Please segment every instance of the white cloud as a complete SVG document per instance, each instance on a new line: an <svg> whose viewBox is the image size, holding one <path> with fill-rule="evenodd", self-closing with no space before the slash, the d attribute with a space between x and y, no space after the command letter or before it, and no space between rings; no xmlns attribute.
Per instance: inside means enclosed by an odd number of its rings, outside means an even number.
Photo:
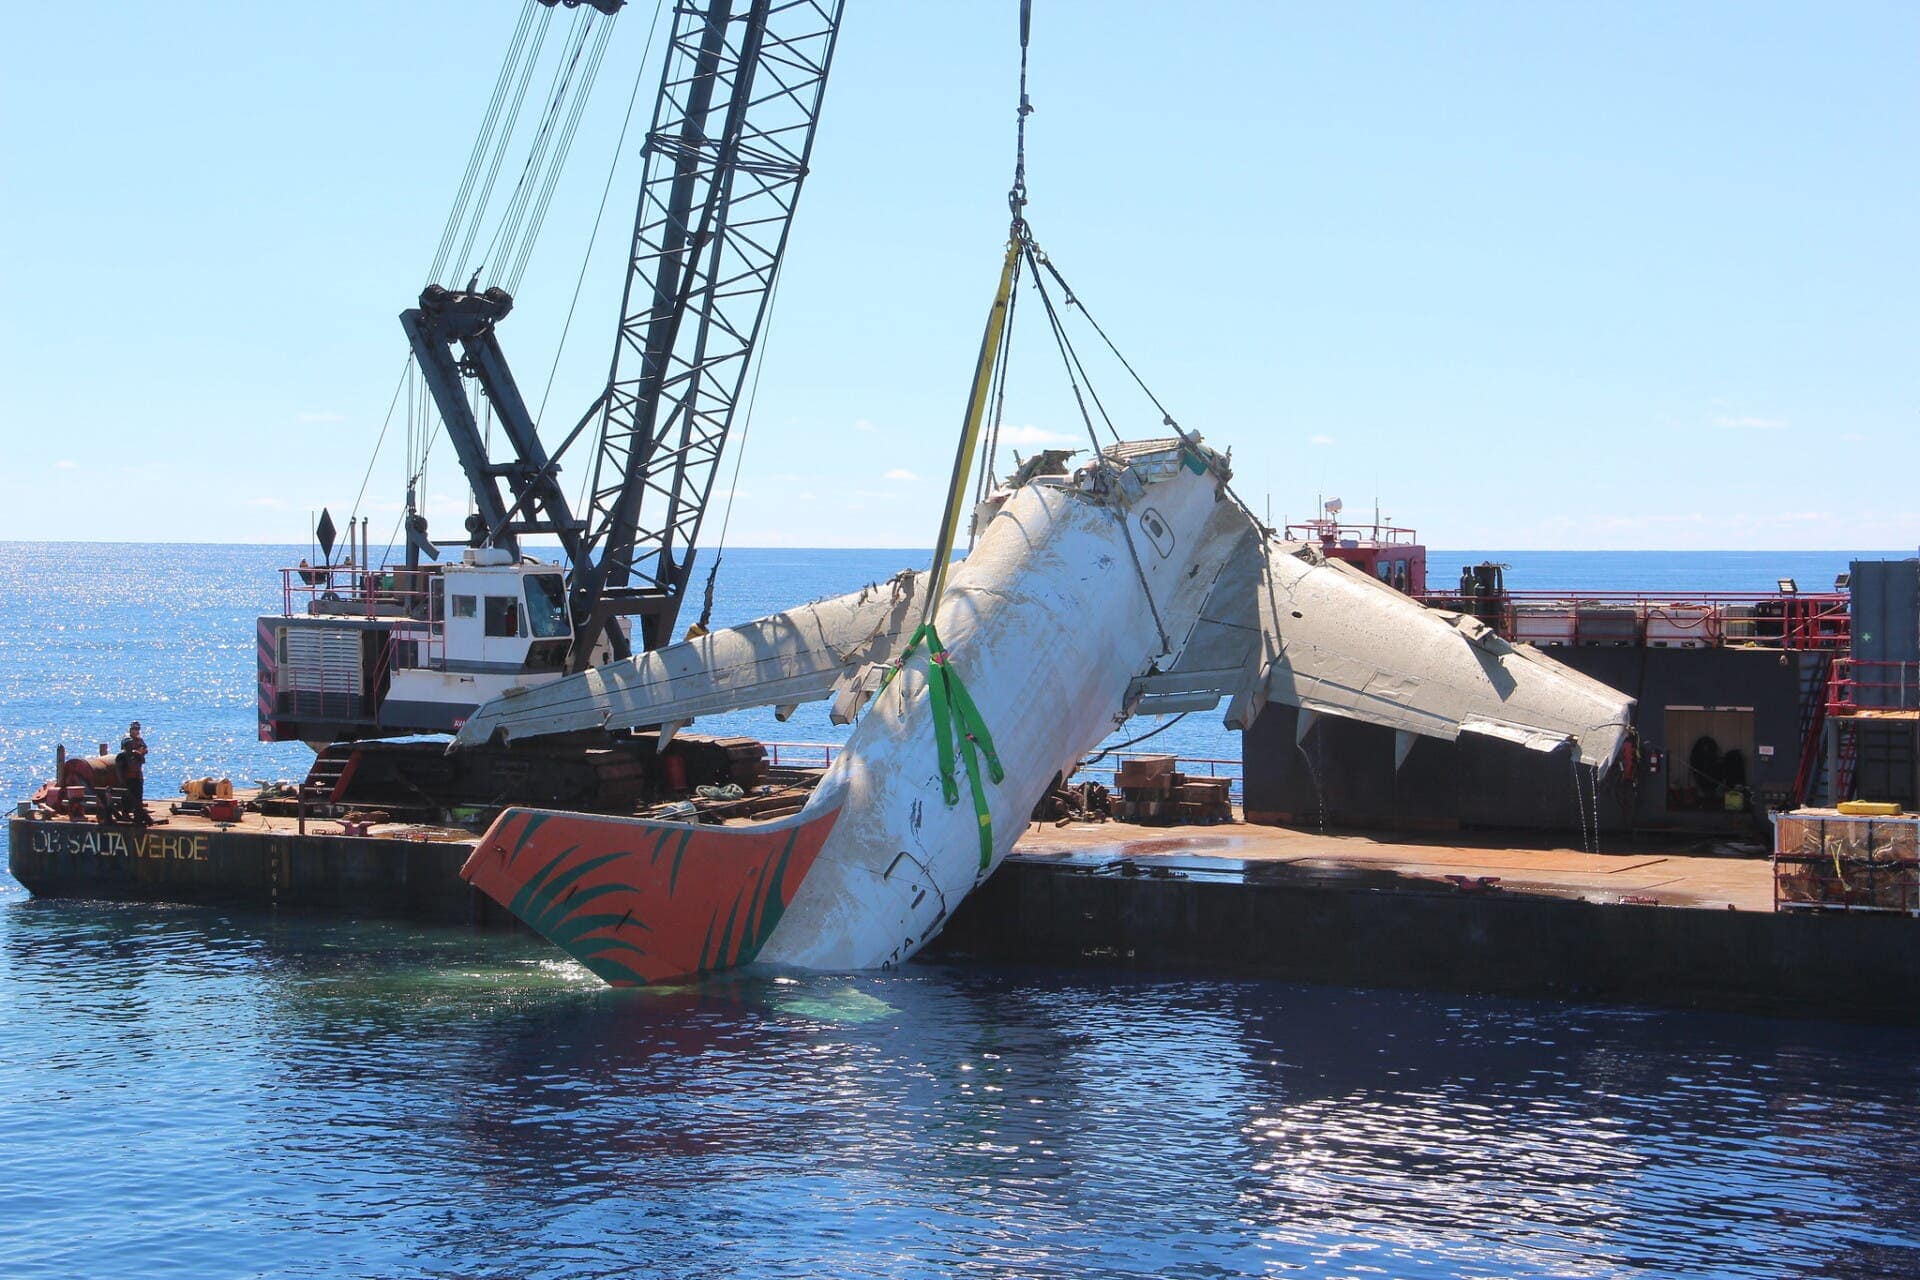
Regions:
<svg viewBox="0 0 1920 1280"><path fill-rule="evenodd" d="M334 423L346 421L345 414L333 411L302 411L297 414L297 420L303 423Z"/></svg>
<svg viewBox="0 0 1920 1280"><path fill-rule="evenodd" d="M1310 437L1309 443L1316 446L1329 446L1336 443L1335 438L1326 434L1316 434Z"/></svg>
<svg viewBox="0 0 1920 1280"><path fill-rule="evenodd" d="M1860 443L1865 442L1868 438L1864 433L1858 432L1846 432L1841 435L1840 439L1844 442L1853 443Z"/></svg>
<svg viewBox="0 0 1920 1280"><path fill-rule="evenodd" d="M1028 447L1067 443L1071 442L1071 437L1030 424L1013 425L1002 424L999 431L999 442L1004 445L1019 447Z"/></svg>
<svg viewBox="0 0 1920 1280"><path fill-rule="evenodd" d="M53 465L55 469L64 470L73 470L77 469L77 463L71 460L63 459L55 462Z"/></svg>
<svg viewBox="0 0 1920 1280"><path fill-rule="evenodd" d="M852 424L854 430L861 432L873 432L877 430L876 426L868 420L863 418L857 420Z"/></svg>
<svg viewBox="0 0 1920 1280"><path fill-rule="evenodd" d="M882 478L889 481L900 482L914 482L918 480L917 475L909 470L902 468L894 468L885 472Z"/></svg>
<svg viewBox="0 0 1920 1280"><path fill-rule="evenodd" d="M1778 430L1787 426L1787 420L1754 416L1717 416L1712 419L1713 425L1727 429Z"/></svg>

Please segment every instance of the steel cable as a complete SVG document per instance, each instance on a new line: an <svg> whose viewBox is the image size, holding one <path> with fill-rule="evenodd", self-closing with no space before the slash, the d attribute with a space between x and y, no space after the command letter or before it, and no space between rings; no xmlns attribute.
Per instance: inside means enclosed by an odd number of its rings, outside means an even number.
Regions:
<svg viewBox="0 0 1920 1280"><path fill-rule="evenodd" d="M502 61L493 92L479 130L428 275L428 282L436 282L446 264L446 257L463 222L466 206L485 155L496 123L537 6L537 0L525 0L519 20Z"/></svg>
<svg viewBox="0 0 1920 1280"><path fill-rule="evenodd" d="M720 529L704 592L702 610L698 622L704 630L710 623L717 575L724 552L732 512L756 403L761 374L764 370L766 348L770 339L774 303L780 278L778 267L769 285L766 321L759 341L756 345L754 370L744 417L741 424L739 440L735 446L735 462Z"/></svg>
<svg viewBox="0 0 1920 1280"><path fill-rule="evenodd" d="M565 168L581 120L592 93L611 36L612 23L611 19L601 25L580 84L550 161L542 187L535 199L518 247L512 254L512 263L504 287L511 293L516 293L542 229L556 189Z"/></svg>
<svg viewBox="0 0 1920 1280"><path fill-rule="evenodd" d="M533 45L524 62L503 127L498 133L485 180L479 191L479 199L469 221L467 234L458 257L453 263L455 279L468 271L474 243L478 235L511 138L516 130L528 87L551 23L543 19L538 26Z"/></svg>
<svg viewBox="0 0 1920 1280"><path fill-rule="evenodd" d="M413 361L410 353L403 363L401 375L376 441L349 517L349 522L356 518L369 481L402 392L406 386Z"/></svg>
<svg viewBox="0 0 1920 1280"><path fill-rule="evenodd" d="M556 134L556 125L567 101L592 22L592 9L576 10L572 29L555 64L542 109L522 169L499 221L477 265L484 271L489 266L494 268L493 278L497 281L504 275L499 266L512 257L512 247L520 232L533 194L544 174L546 160Z"/></svg>
<svg viewBox="0 0 1920 1280"><path fill-rule="evenodd" d="M1073 358L1055 307L1040 277L1036 262L1033 278L1061 352L1066 375L1083 419L1096 459L1103 457L1104 453L1076 376L1077 361ZM1125 515L1117 504L1112 507L1155 625L1163 654L1170 651L1172 647ZM1044 261L1029 235L1021 243L1026 256Z"/></svg>

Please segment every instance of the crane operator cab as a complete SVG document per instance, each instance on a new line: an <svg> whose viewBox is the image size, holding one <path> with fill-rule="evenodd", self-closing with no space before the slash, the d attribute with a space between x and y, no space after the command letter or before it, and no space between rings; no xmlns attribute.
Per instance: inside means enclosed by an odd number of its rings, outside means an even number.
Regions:
<svg viewBox="0 0 1920 1280"><path fill-rule="evenodd" d="M434 729L457 729L471 709L512 689L544 683L563 673L573 637L563 570L556 564L519 560L504 549L468 547L461 560L428 578L425 618L396 631L395 660L381 720Z"/></svg>
<svg viewBox="0 0 1920 1280"><path fill-rule="evenodd" d="M470 561L451 566L429 583L429 619L442 623L445 666L498 674L556 671L564 666L572 636L563 571L555 564L516 564L506 552L485 548L469 551Z"/></svg>
<svg viewBox="0 0 1920 1280"><path fill-rule="evenodd" d="M563 566L519 557L502 548L465 548L459 561L441 567L344 573L337 569L289 573L289 602L283 614L260 619L259 668L261 739L319 741L457 731L474 708L500 695L558 679L565 671L574 637ZM611 656L603 638L592 659L598 663ZM312 597L296 604L296 592Z"/></svg>

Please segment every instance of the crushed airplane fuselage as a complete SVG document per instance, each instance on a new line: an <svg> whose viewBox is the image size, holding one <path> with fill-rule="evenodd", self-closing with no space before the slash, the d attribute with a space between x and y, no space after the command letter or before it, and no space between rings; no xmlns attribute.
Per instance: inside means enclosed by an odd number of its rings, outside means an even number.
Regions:
<svg viewBox="0 0 1920 1280"><path fill-rule="evenodd" d="M1470 619L1434 612L1303 545L1272 541L1225 492L1226 459L1191 438L1114 446L1070 474L1031 477L996 496L970 553L952 569L929 634L920 629L928 574L915 574L644 654L482 706L460 731L461 744L652 724L672 730L705 713L833 698L835 720L859 722L800 813L771 822L714 826L511 808L485 834L462 874L610 983L654 983L754 962L837 969L891 966L913 955L1005 857L1044 791L1132 713L1227 705L1226 722L1244 727L1268 699L1387 725L1410 735L1497 734L1606 767L1625 735L1631 701L1526 649L1515 649Z"/></svg>

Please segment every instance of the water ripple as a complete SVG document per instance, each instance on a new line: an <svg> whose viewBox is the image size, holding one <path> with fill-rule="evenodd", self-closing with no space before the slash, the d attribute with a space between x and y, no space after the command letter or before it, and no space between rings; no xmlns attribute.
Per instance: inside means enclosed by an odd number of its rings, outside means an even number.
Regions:
<svg viewBox="0 0 1920 1280"><path fill-rule="evenodd" d="M0 904L0 1271L20 1278L122 1271L164 1276L1051 1275L1873 1275L1920 1266L1917 1036L1875 1029L1225 982L1163 982L921 967L897 975L748 975L668 992L607 992L530 939L221 912L11 900Z"/></svg>

